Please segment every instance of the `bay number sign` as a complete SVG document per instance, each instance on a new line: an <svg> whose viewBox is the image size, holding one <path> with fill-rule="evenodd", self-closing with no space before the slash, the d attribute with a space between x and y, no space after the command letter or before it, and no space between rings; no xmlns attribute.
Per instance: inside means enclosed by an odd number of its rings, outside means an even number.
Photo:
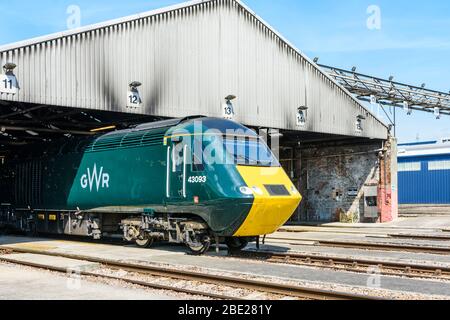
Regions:
<svg viewBox="0 0 450 320"><path fill-rule="evenodd" d="M142 101L139 92L136 90L132 90L127 92L127 107L132 108L138 108L142 106Z"/></svg>
<svg viewBox="0 0 450 320"><path fill-rule="evenodd" d="M17 94L19 89L16 77L14 75L10 75L0 74L0 93L13 94Z"/></svg>

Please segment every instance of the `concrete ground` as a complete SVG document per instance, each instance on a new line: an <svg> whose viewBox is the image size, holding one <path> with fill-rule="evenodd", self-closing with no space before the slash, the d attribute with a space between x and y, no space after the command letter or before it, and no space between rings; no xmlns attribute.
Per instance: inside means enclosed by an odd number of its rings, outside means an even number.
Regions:
<svg viewBox="0 0 450 320"><path fill-rule="evenodd" d="M450 216L423 216L419 217L401 218L393 222L380 224L365 224L325 223L318 226L307 225L297 226L283 226L278 233L268 236L269 241L273 243L285 242L295 244L302 244L297 241L309 242L320 241L336 241L349 242L372 243L421 246L430 247L450 248ZM442 239L418 239L417 236L432 237L439 237Z"/></svg>
<svg viewBox="0 0 450 320"><path fill-rule="evenodd" d="M431 217L427 216L421 216L404 218L400 218L395 221L386 223L378 224L369 224L357 223L353 224L347 223L310 223L310 225L325 227L345 228L360 229L358 228L379 230L388 229L392 229L397 230L406 229L404 230L413 229L417 230L424 229L450 229L450 215L443 215L441 216L435 216ZM287 229L292 228L299 228L296 226L286 226Z"/></svg>
<svg viewBox="0 0 450 320"><path fill-rule="evenodd" d="M122 286L111 284L104 284L81 279L69 275L65 276L35 269L23 268L19 266L10 264L0 264L0 300L161 300L176 299L175 297L153 291L133 288L125 288Z"/></svg>
<svg viewBox="0 0 450 320"><path fill-rule="evenodd" d="M400 205L399 208L399 214L402 215L410 215L425 216L446 215L450 215L450 205Z"/></svg>
<svg viewBox="0 0 450 320"><path fill-rule="evenodd" d="M47 251L74 254L141 263L163 264L175 267L185 268L189 267L212 270L219 272L244 274L280 278L318 284L342 285L352 287L367 288L369 282L373 275L327 269L277 264L271 264L260 261L237 259L228 257L226 251L221 251L218 255L212 251L208 255L199 257L188 255L185 247L175 246L160 246L150 249L142 249L131 246L127 246L56 240L3 236L0 240L0 248L4 245L35 249L39 248ZM413 279L389 276L379 276L380 289L435 295L441 295L450 296L450 283L431 280ZM373 254L372 250L365 252L356 250L318 247L309 245L296 246L269 242L267 249L289 250L302 251L313 251L332 254L353 255ZM379 257L389 256L392 260L402 260L411 259L415 254L398 252L394 253L386 253L380 252ZM420 259L433 261L438 260L442 263L450 263L448 256L428 255L419 255ZM39 297L39 291L38 286L29 288L29 296ZM61 284L51 286L62 291ZM8 285L14 287L16 281ZM26 285L23 290L27 289Z"/></svg>

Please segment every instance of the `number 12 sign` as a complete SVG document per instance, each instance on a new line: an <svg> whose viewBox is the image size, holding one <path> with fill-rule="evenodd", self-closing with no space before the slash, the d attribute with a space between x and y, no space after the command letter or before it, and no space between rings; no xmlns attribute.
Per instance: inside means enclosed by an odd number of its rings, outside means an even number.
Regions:
<svg viewBox="0 0 450 320"><path fill-rule="evenodd" d="M127 107L132 108L137 108L142 106L142 101L139 93L136 89L136 91L132 90L134 91L128 91L127 96Z"/></svg>
<svg viewBox="0 0 450 320"><path fill-rule="evenodd" d="M13 94L13 95L17 94L19 89L16 77L14 75L10 75L0 74L0 93Z"/></svg>

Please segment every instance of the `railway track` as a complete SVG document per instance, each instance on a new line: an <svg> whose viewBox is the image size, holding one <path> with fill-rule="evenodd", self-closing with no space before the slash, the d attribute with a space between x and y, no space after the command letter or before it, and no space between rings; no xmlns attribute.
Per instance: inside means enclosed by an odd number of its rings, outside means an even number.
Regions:
<svg viewBox="0 0 450 320"><path fill-rule="evenodd" d="M425 234L388 234L389 237L394 238L410 239L417 240L430 240L449 241L450 239L450 235L446 235L444 234L440 235L436 234L429 234L431 235Z"/></svg>
<svg viewBox="0 0 450 320"><path fill-rule="evenodd" d="M334 256L323 256L311 254L295 253L284 253L265 251L242 251L241 253L233 254L233 257L249 259L261 259L267 262L326 268L361 273L367 273L371 267L376 269L380 274L387 275L415 278L444 279L450 280L450 267L434 266L419 264L395 262L391 262L383 260L378 260L355 258L349 258Z"/></svg>
<svg viewBox="0 0 450 320"><path fill-rule="evenodd" d="M418 229L420 228L401 228L402 232L400 233L394 228L380 228L375 230L373 229L353 227L344 230L343 227L316 227L318 228L298 229L292 229L280 228L277 232L292 234L309 233L307 232L322 233L345 234L353 235L380 236L385 236L391 238L402 238L426 240L450 240L450 234L449 236L450 229L426 228ZM415 232L413 233L408 231L410 230Z"/></svg>
<svg viewBox="0 0 450 320"><path fill-rule="evenodd" d="M282 284L265 281L256 280L220 275L207 274L199 272L172 269L164 267L143 265L79 255L58 253L29 249L2 246L0 249L10 254L17 253L24 253L59 257L96 263L109 268L117 269L154 276L216 285L234 288L244 289L273 295L303 299L314 300L378 300L382 298L374 296L368 296L336 291L331 291L313 288ZM134 284L155 289L169 290L194 295L204 296L216 299L233 300L238 300L244 298L221 294L217 294L172 286L163 285L132 279L120 277L104 275L89 271L81 271L80 275L98 277L113 280L123 281ZM0 256L0 261L25 265L36 268L45 269L53 271L67 273L67 269L29 262L18 262L14 259L8 258L8 254Z"/></svg>
<svg viewBox="0 0 450 320"><path fill-rule="evenodd" d="M442 247L419 245L408 245L388 243L377 243L359 242L343 241L323 240L291 238L273 237L269 237L265 242L273 240L278 241L295 245L295 244L301 242L313 242L317 246L337 247L344 248L363 249L372 250L395 251L438 254L445 255L450 255L450 247Z"/></svg>

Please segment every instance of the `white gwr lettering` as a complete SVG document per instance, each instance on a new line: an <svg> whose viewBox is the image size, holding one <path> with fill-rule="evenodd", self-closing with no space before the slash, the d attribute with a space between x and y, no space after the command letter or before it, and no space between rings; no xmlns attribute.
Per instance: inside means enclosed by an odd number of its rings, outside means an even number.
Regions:
<svg viewBox="0 0 450 320"><path fill-rule="evenodd" d="M100 170L101 171L97 172L97 167L95 163L92 171L88 168L87 170L87 174L85 174L81 177L80 181L82 189L86 189L89 187L91 193L94 186L98 192L101 188L109 188L109 185L110 177L108 173L104 173L104 168L100 166Z"/></svg>

